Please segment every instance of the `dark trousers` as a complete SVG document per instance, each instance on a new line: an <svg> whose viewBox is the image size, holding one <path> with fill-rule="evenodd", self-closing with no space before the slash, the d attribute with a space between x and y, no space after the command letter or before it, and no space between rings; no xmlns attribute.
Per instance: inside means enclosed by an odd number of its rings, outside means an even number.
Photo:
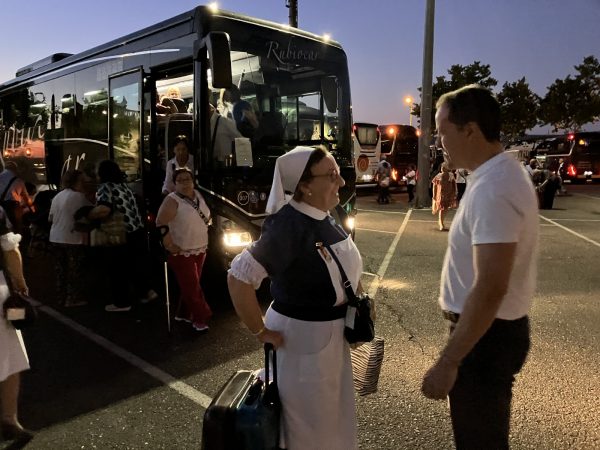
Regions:
<svg viewBox="0 0 600 450"><path fill-rule="evenodd" d="M509 448L508 438L509 434L512 387L515 377L522 367L528 354L530 343L528 317L511 321L496 319L490 328L466 357L459 368L457 380L449 395L450 408L455 441L457 450L474 449L499 450Z"/></svg>
<svg viewBox="0 0 600 450"><path fill-rule="evenodd" d="M413 184L407 184L407 188L408 198L409 203L412 203L414 199L414 191L415 185Z"/></svg>
<svg viewBox="0 0 600 450"><path fill-rule="evenodd" d="M462 198L466 189L466 183L456 183L457 189L457 200L459 203Z"/></svg>
<svg viewBox="0 0 600 450"><path fill-rule="evenodd" d="M82 268L86 254L84 245L52 243L52 250L56 260L56 297L59 304L68 306L83 300L82 295Z"/></svg>

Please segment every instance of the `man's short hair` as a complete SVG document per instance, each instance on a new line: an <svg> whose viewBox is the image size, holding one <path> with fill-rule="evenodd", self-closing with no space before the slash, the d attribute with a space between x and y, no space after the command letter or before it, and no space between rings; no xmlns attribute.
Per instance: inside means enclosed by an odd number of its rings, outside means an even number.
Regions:
<svg viewBox="0 0 600 450"><path fill-rule="evenodd" d="M445 105L448 107L448 120L460 128L470 122L476 123L480 129L483 135L488 142L496 142L500 140L501 122L500 106L494 94L488 89L482 86L476 84L472 84L442 95L437 102L436 107L438 109Z"/></svg>

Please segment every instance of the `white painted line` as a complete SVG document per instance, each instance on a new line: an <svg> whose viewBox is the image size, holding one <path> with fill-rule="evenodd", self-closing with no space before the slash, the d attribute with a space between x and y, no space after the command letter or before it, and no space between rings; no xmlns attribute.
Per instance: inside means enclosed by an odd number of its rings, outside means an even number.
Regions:
<svg viewBox="0 0 600 450"><path fill-rule="evenodd" d="M379 230L367 228L363 228L358 227L354 228L357 230L373 232L383 233L396 234L396 232L390 231Z"/></svg>
<svg viewBox="0 0 600 450"><path fill-rule="evenodd" d="M569 228L562 225L556 222L541 215L539 215L541 218L554 225L590 243L600 248L600 243L597 242L589 238L574 231Z"/></svg>
<svg viewBox="0 0 600 450"><path fill-rule="evenodd" d="M405 230L410 219L412 213L412 209L409 209L398 231L381 264L377 273L377 277L374 278L369 287L368 294L371 298L375 298L381 282L386 272L396 247L402 235Z"/></svg>
<svg viewBox="0 0 600 450"><path fill-rule="evenodd" d="M189 385L178 380L164 371L102 337L53 309L36 302L39 309L71 329L134 366L170 388L176 391L183 396L191 400L205 409L209 406L212 399Z"/></svg>
<svg viewBox="0 0 600 450"><path fill-rule="evenodd" d="M379 210L361 209L357 209L357 211L362 212L382 213L385 214L407 214L406 212L396 211L389 211Z"/></svg>
<svg viewBox="0 0 600 450"><path fill-rule="evenodd" d="M569 195L575 196L584 197L596 200L600 200L600 197L598 196L593 196L585 194L579 193L574 193Z"/></svg>
<svg viewBox="0 0 600 450"><path fill-rule="evenodd" d="M555 218L554 221L559 222L563 221L582 222L600 222L600 219L561 219Z"/></svg>
<svg viewBox="0 0 600 450"><path fill-rule="evenodd" d="M373 277L377 277L379 275L372 273L368 272L364 272L363 270L362 274L365 275Z"/></svg>

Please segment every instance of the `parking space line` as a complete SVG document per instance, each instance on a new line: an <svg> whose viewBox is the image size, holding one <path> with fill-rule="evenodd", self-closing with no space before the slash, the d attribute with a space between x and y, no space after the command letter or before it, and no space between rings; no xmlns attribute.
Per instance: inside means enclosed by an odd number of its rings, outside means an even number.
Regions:
<svg viewBox="0 0 600 450"><path fill-rule="evenodd" d="M574 193L569 195L583 197L592 199L596 200L600 200L600 198L599 196L595 196L579 193Z"/></svg>
<svg viewBox="0 0 600 450"><path fill-rule="evenodd" d="M397 211L385 211L379 210L361 209L357 209L357 211L362 212L382 213L387 214L408 214L407 212Z"/></svg>
<svg viewBox="0 0 600 450"><path fill-rule="evenodd" d="M368 228L362 228L356 227L355 229L357 230L373 232L383 233L396 234L396 232L392 231L388 231L372 229Z"/></svg>
<svg viewBox="0 0 600 450"><path fill-rule="evenodd" d="M396 247L409 222L412 211L411 208L406 214L402 223L396 234L396 235L383 260L377 272L377 277L374 278L369 287L368 294L371 298L375 298L377 292L381 283L381 281L384 277L392 257Z"/></svg>
<svg viewBox="0 0 600 450"><path fill-rule="evenodd" d="M542 215L539 215L541 218L554 225L590 243L600 248L600 243L597 242L585 236L578 233L573 230L550 219Z"/></svg>
<svg viewBox="0 0 600 450"><path fill-rule="evenodd" d="M111 353L119 357L180 394L206 409L212 400L210 397L197 390L191 386L177 379L153 365L113 343L105 338L98 335L89 329L49 307L36 302L37 308L74 331L80 334Z"/></svg>
<svg viewBox="0 0 600 450"><path fill-rule="evenodd" d="M556 219L552 219L557 222L564 221L583 222L600 222L600 219L571 219L567 218L563 219L559 219L555 218Z"/></svg>

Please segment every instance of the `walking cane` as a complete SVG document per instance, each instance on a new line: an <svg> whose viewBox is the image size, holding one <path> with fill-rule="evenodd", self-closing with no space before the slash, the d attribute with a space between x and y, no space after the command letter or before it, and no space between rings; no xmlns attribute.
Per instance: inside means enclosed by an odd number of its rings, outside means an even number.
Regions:
<svg viewBox="0 0 600 450"><path fill-rule="evenodd" d="M170 304L169 285L168 278L167 255L167 250L164 248L163 241L164 236L168 233L169 229L167 225L157 227L160 235L160 244L163 249L164 261L164 269L165 289L166 307L167 319L167 323L168 333L171 334Z"/></svg>
<svg viewBox="0 0 600 450"><path fill-rule="evenodd" d="M168 330L169 335L171 332L170 306L169 286L168 277L167 261L165 258L164 265L165 289L166 301L167 322Z"/></svg>

